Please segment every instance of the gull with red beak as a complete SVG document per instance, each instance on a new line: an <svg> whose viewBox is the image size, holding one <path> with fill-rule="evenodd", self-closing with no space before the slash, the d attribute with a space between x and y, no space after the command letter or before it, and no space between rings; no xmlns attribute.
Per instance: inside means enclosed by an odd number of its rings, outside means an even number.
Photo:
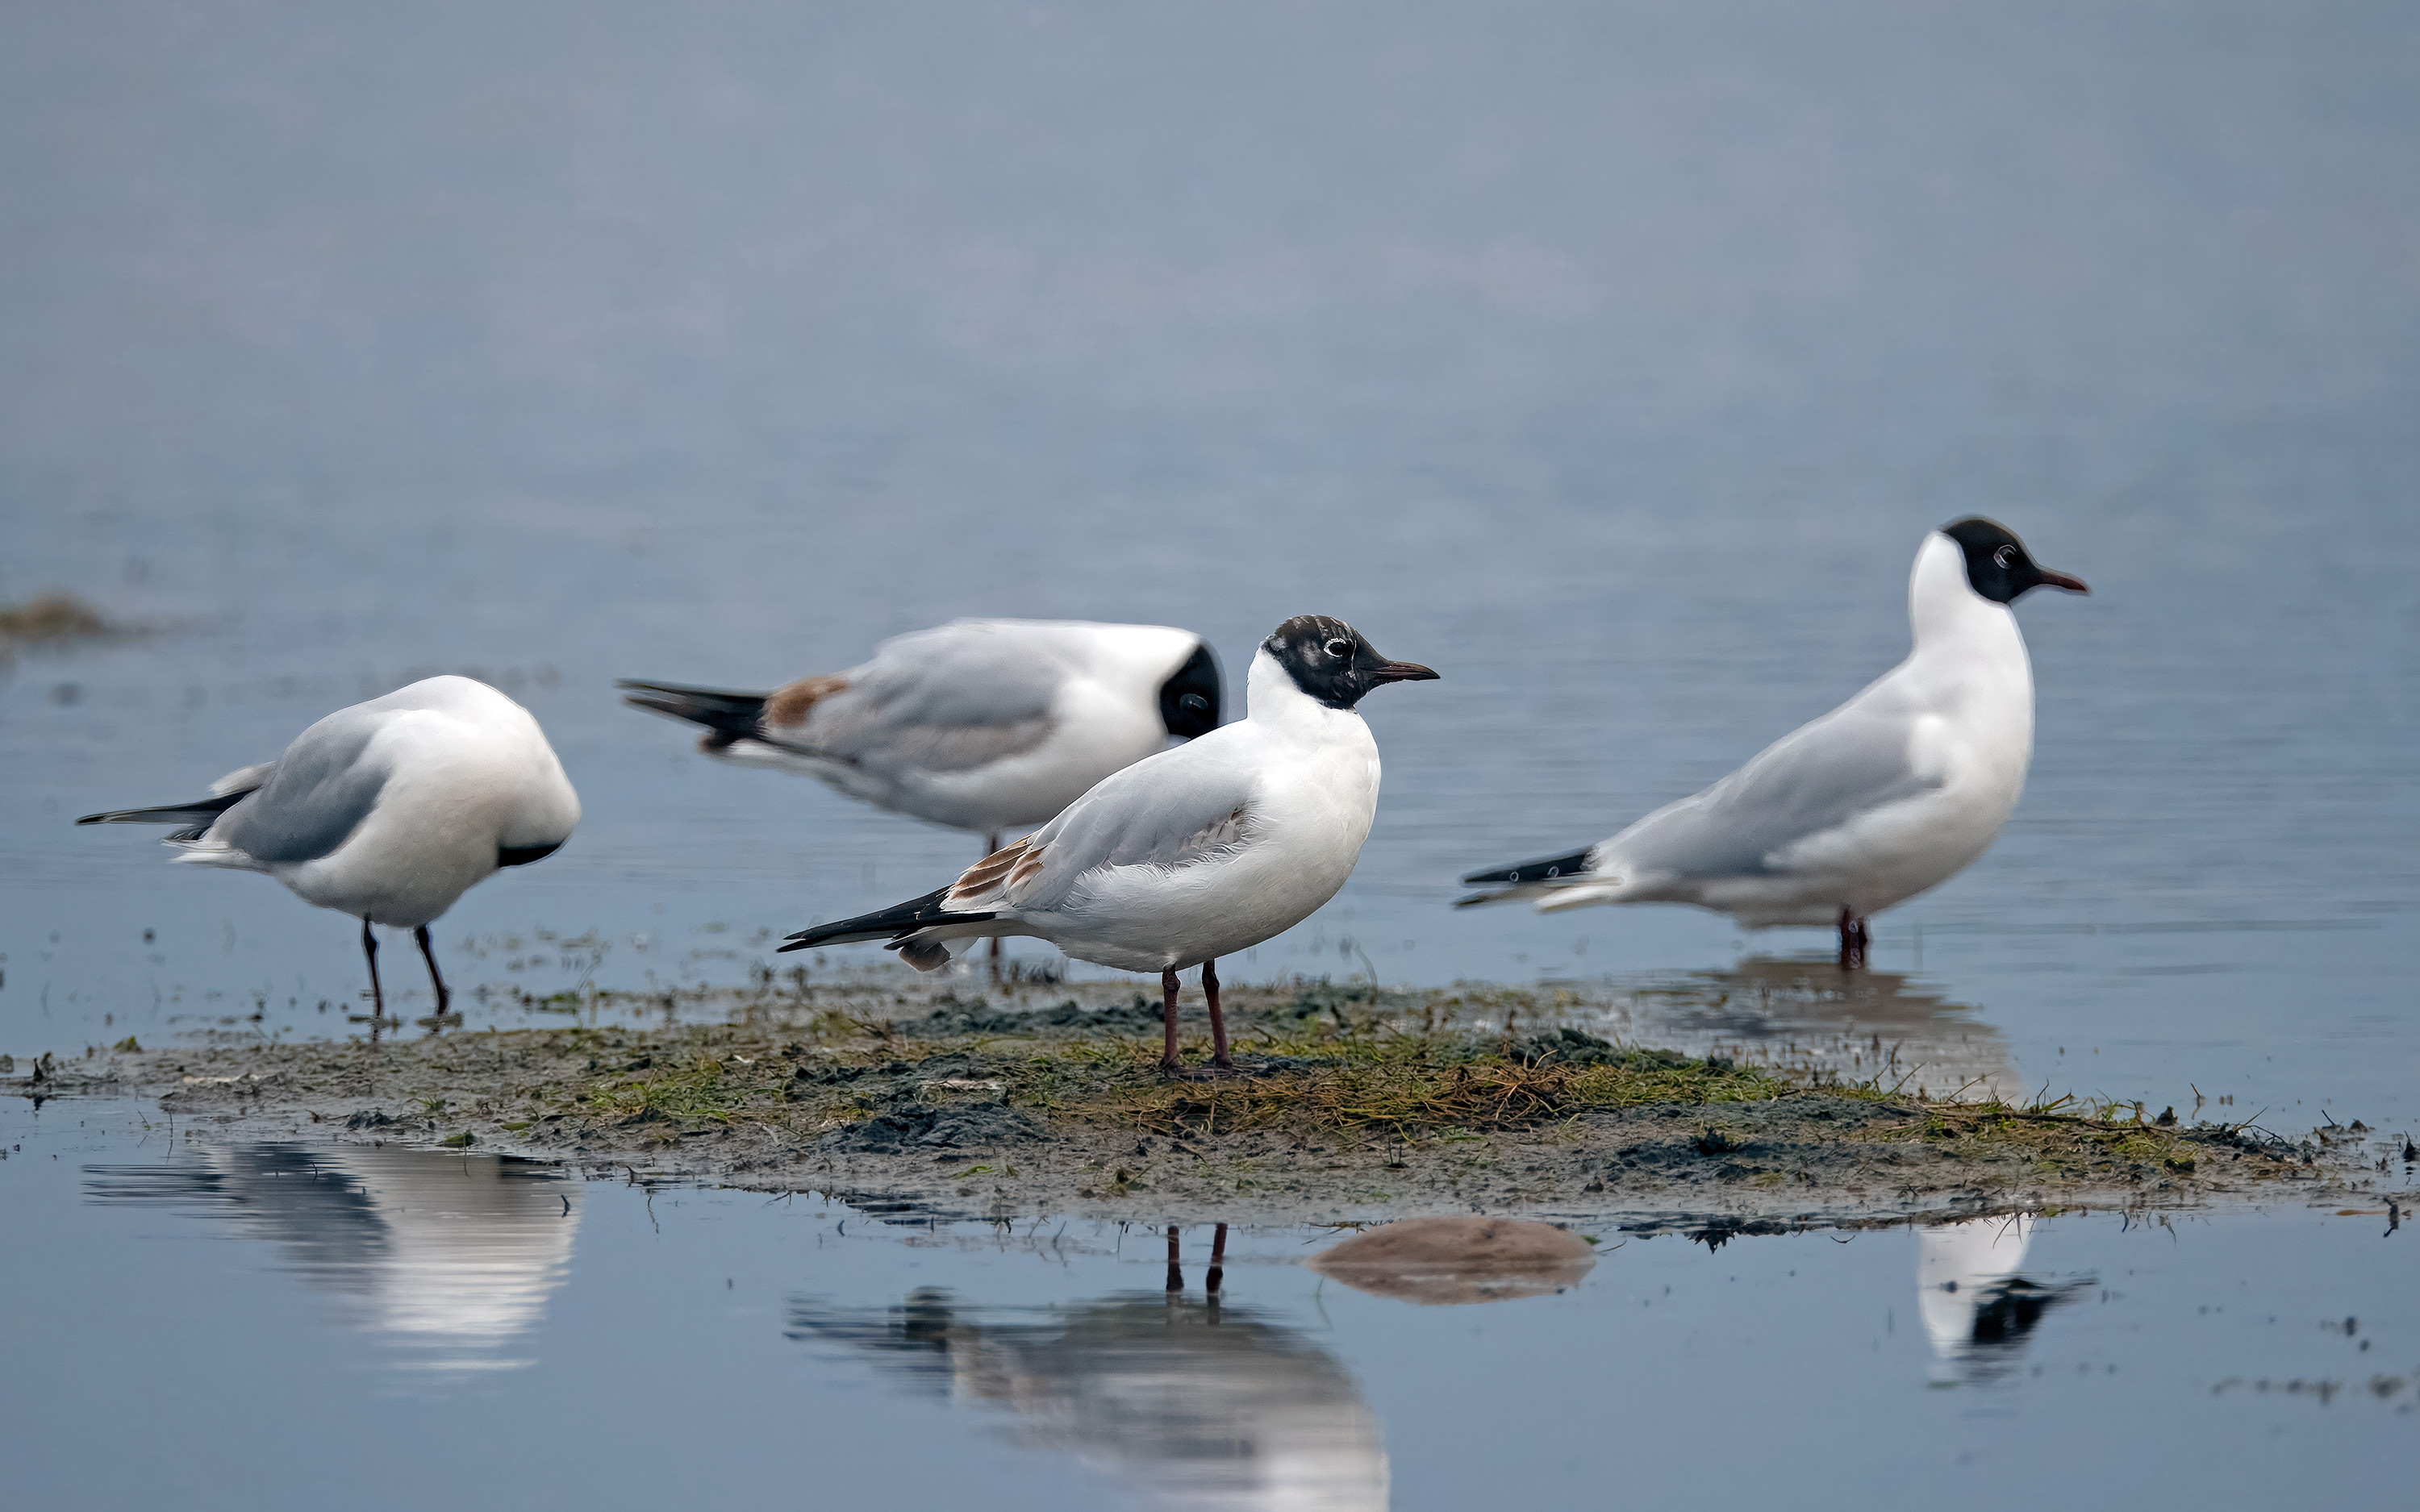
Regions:
<svg viewBox="0 0 2420 1512"><path fill-rule="evenodd" d="M1969 517L1925 536L1914 564L1909 594L1914 647L1905 661L1833 711L1793 732L1708 789L1657 810L1604 842L1565 855L1464 877L1491 889L1461 900L1463 905L1530 898L1542 912L1602 903L1684 903L1726 913L1746 928L1837 924L1842 968L1863 965L1869 943L1866 918L1946 881L1984 854L2014 810L2029 766L2035 702L2029 658L2009 606L2035 586L2087 593L2081 579L2038 566L2015 534L1992 520Z"/></svg>
<svg viewBox="0 0 2420 1512"><path fill-rule="evenodd" d="M942 888L885 910L798 932L782 949L881 940L918 970L936 970L981 937L1029 935L1051 942L1072 958L1124 970L1158 972L1163 991L1166 1067L1176 1069L1178 971L1201 965L1218 1066L1230 1064L1214 961L1281 933L1328 902L1350 875L1373 823L1381 770L1376 745L1356 706L1367 693L1388 683L1437 678L1428 667L1386 659L1347 624L1323 615L1290 618L1260 645L1248 673L1248 717L1106 777L1040 830L995 853Z"/></svg>

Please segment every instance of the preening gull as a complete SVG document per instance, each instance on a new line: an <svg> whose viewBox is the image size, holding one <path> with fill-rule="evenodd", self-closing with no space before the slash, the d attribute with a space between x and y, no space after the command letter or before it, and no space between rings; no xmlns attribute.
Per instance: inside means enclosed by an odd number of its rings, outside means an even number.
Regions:
<svg viewBox="0 0 2420 1512"><path fill-rule="evenodd" d="M1869 943L1867 918L1946 881L1981 856L2000 832L2020 796L2031 755L2034 701L2030 665L2010 605L2037 585L2087 593L2082 580L2038 566L2014 533L1988 519L1969 517L1926 535L1915 561L1909 593L1914 648L1905 661L1838 708L1791 733L1708 789L1658 810L1606 841L1572 854L1465 876L1466 884L1496 886L1462 904L1534 898L1541 912L1599 903L1688 903L1728 914L1745 927L1837 924L1842 966L1862 965Z"/></svg>
<svg viewBox="0 0 2420 1512"><path fill-rule="evenodd" d="M1229 1064L1214 961L1290 929L1330 899L1351 873L1373 819L1381 768L1375 743L1355 705L1385 683L1436 678L1430 668L1385 659L1348 624L1307 614L1284 622L1257 650L1248 676L1248 717L1109 775L1036 832L991 855L945 887L890 909L799 932L783 949L882 939L920 971L939 968L975 938L1023 935L1045 938L1077 960L1162 976L1166 1066L1177 1066L1178 971L1200 964L1210 1011L1216 1064Z"/></svg>
<svg viewBox="0 0 2420 1512"><path fill-rule="evenodd" d="M233 771L212 785L211 796L188 803L86 815L76 823L164 823L181 826L166 838L183 861L268 873L307 902L361 918L375 1015L384 1011L372 924L411 929L427 965L441 1014L450 1002L427 929L470 887L503 868L529 864L551 855L568 839L581 815L580 801L535 717L504 694L469 678L445 674L324 717L297 737L278 760Z"/></svg>

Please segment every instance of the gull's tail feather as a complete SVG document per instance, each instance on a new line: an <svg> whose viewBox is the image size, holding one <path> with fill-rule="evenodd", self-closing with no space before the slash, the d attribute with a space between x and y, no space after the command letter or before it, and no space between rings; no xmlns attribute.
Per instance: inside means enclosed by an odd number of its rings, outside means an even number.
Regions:
<svg viewBox="0 0 2420 1512"><path fill-rule="evenodd" d="M1613 904L1640 900L1640 891L1634 883L1616 877L1591 883L1568 883L1545 885L1535 888L1538 911L1545 913L1598 904Z"/></svg>
<svg viewBox="0 0 2420 1512"><path fill-rule="evenodd" d="M632 706L706 726L709 733L705 738L706 749L720 748L760 733L764 708L769 695L656 684L625 679L617 681L616 687L628 690L623 701Z"/></svg>
<svg viewBox="0 0 2420 1512"><path fill-rule="evenodd" d="M183 826L164 838L171 841L197 841L225 811L255 790L249 789L180 804L102 812L83 816L74 822L79 825L112 823L143 823L168 824Z"/></svg>
<svg viewBox="0 0 2420 1512"><path fill-rule="evenodd" d="M791 934L779 949L783 952L829 945L879 941L901 951L903 958L921 970L929 970L948 960L950 952L933 937L915 938L924 932L941 926L980 924L997 918L993 912L957 912L943 906L951 888L946 887L882 911L813 927Z"/></svg>

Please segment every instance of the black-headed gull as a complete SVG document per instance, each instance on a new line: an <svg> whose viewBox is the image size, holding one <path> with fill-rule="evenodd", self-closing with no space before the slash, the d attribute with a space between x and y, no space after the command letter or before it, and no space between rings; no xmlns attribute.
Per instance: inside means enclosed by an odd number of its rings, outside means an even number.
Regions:
<svg viewBox="0 0 2420 1512"><path fill-rule="evenodd" d="M1177 1066L1177 972L1199 964L1211 1015L1216 1064L1229 1064L1214 961L1288 930L1332 898L1351 873L1373 819L1381 769L1375 743L1355 705L1385 683L1436 678L1430 668L1385 659L1349 625L1322 615L1290 618L1260 645L1248 674L1248 717L1108 776L1038 831L991 855L945 887L887 910L799 932L782 949L883 939L920 971L939 968L975 938L1029 935L1051 942L1071 957L1117 969L1159 972L1164 994L1165 1065Z"/></svg>
<svg viewBox="0 0 2420 1512"><path fill-rule="evenodd" d="M2035 707L2030 665L2010 605L2038 585L2087 593L2082 580L2038 566L2013 533L1992 520L1970 517L1926 535L1915 560L1909 594L1914 647L1906 660L1838 708L1791 733L1708 789L1658 810L1602 843L1563 856L1465 876L1465 883L1499 885L1461 903L1534 898L1541 912L1601 903L1684 903L1726 913L1746 927L1837 924L1842 966L1862 965L1868 948L1867 918L1944 882L1984 854L2018 801L2029 764Z"/></svg>
<svg viewBox="0 0 2420 1512"><path fill-rule="evenodd" d="M298 736L278 760L232 772L212 785L211 796L187 803L86 815L76 823L165 823L183 826L167 837L180 861L269 873L307 902L361 918L376 1016L384 1010L372 924L411 929L428 968L441 1014L450 1002L426 928L473 885L499 870L541 860L568 840L582 813L578 797L535 717L504 694L469 678L445 674L324 717Z"/></svg>
<svg viewBox="0 0 2420 1512"><path fill-rule="evenodd" d="M1109 774L1164 749L1170 737L1193 738L1218 728L1221 703L1218 667L1207 644L1191 631L1153 625L1004 620L963 620L884 640L868 662L837 674L806 676L768 694L728 692L625 680L628 703L708 727L699 749L726 760L803 773L877 807L989 836L992 852L1003 828L1045 823Z"/></svg>

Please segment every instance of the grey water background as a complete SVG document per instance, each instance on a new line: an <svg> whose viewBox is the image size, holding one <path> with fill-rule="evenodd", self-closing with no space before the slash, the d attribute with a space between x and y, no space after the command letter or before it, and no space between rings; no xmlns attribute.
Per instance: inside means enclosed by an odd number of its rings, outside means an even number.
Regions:
<svg viewBox="0 0 2420 1512"><path fill-rule="evenodd" d="M758 686L856 662L879 637L970 612L1159 620L1209 634L1231 675L1280 617L1317 608L1446 675L1370 702L1388 772L1376 833L1342 897L1232 973L1714 983L1737 1037L1814 934L1747 935L1684 909L1452 913L1461 871L1585 842L1706 781L1885 670L1904 649L1903 576L1921 532L1968 511L1996 515L2096 594L2022 606L2042 698L2033 782L2007 835L1970 872L1882 919L1869 1017L1992 1048L2026 1082L2304 1129L2327 1114L2405 1129L2413 1105L2420 409L2420 18L2396 5L1830 6L636 7L92 6L0 10L0 601L60 586L163 633L0 665L0 1050L20 1054L209 1028L334 1034L362 980L350 928L261 880L169 867L142 833L72 829L78 812L190 795L331 709L438 670L487 675L545 721L588 806L560 856L473 890L438 929L459 986L744 982L774 933L929 888L975 842L688 754L683 733L613 703L616 675ZM488 1160L213 1147L136 1107L3 1107L0 1428L15 1485L44 1504L486 1502L609 1506L690 1495L1130 1505L1253 1423L1244 1372L1172 1367L1162 1411L1105 1430L1084 1337L1122 1338L1160 1285L1156 1236L890 1226L835 1206L513 1177ZM1338 1411L1328 1439L1383 1452L1398 1506L1732 1488L1813 1504L2038 1504L2045 1481L2112 1503L2369 1495L2397 1483L2420 1363L2403 1244L2383 1215L2278 1207L2170 1225L2071 1213L2037 1227L2024 1270L2058 1300L1997 1344L1931 1335L1909 1233L1622 1242L1565 1296L1432 1311L1359 1296L1285 1265L1323 1235L1238 1234L1225 1354L1278 1360ZM885 1332L923 1287L946 1290L967 1365ZM1003 1407L986 1360L1047 1388Z"/></svg>
<svg viewBox="0 0 2420 1512"><path fill-rule="evenodd" d="M2409 1117L2419 806L2410 796L2420 646L2415 18L2400 6L1690 7L787 8L21 7L1 18L0 598L62 586L168 634L12 662L0 681L0 1049L62 1049L225 1019L322 1033L363 985L351 931L257 880L169 867L137 831L71 829L78 812L190 795L335 707L438 670L487 675L545 721L587 804L578 839L546 865L478 887L439 926L458 978L532 989L744 980L772 933L923 891L972 857L975 841L856 807L809 783L695 759L682 732L615 704L616 675L757 687L856 662L880 637L969 612L1146 620L1201 628L1237 679L1258 636L1294 611L1337 611L1446 678L1372 699L1387 788L1358 875L1328 910L1234 968L1427 982L1698 971L1823 944L1683 910L1449 912L1460 872L1586 842L1709 780L1887 668L1904 650L1903 575L1925 529L1984 511L2096 590L2022 606L2041 694L2033 783L2000 844L1966 875L1880 920L1879 959L2008 1035L2024 1077L2082 1094Z"/></svg>
<svg viewBox="0 0 2420 1512"><path fill-rule="evenodd" d="M1723 1239L1601 1233L1595 1268L1562 1293L1466 1306L1415 1306L1326 1281L1295 1264L1337 1237L1322 1229L1231 1232L1219 1309L1206 1305L1207 1228L1181 1235L1182 1290L1171 1304L1159 1230L1054 1220L939 1225L740 1192L648 1188L437 1151L225 1147L125 1103L0 1105L0 1260L12 1363L0 1376L0 1443L28 1504L88 1507L261 1505L624 1507L699 1501L806 1504L1413 1508L1699 1500L1711 1482L1747 1505L2003 1507L2390 1503L2409 1472L2420 1338L2405 1241L2382 1214L2278 1208L2215 1220L2075 1212L2033 1222L2014 1282L1919 1268L1940 1235L1904 1230Z"/></svg>

